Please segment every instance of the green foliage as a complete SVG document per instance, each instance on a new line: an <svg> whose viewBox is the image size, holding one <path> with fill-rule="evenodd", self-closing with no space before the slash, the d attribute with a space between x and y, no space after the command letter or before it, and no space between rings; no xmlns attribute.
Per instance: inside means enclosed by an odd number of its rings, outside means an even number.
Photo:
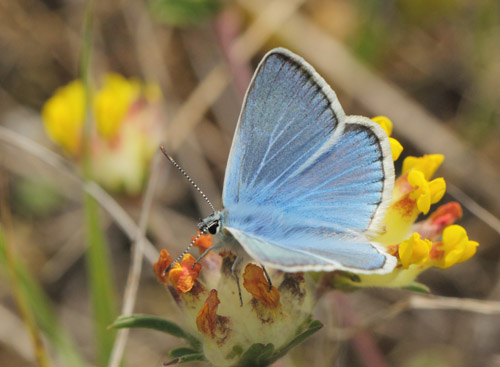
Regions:
<svg viewBox="0 0 500 367"><path fill-rule="evenodd" d="M112 323L116 316L115 300L108 249L104 234L100 226L99 207L97 203L90 195L86 194L85 199L86 228L87 232L87 249L86 258L87 272L94 319L95 337L97 352L97 365L102 366L107 364L113 345L116 332L108 330L108 326Z"/></svg>
<svg viewBox="0 0 500 367"><path fill-rule="evenodd" d="M18 211L24 214L28 213L29 215L40 216L47 215L58 209L62 202L62 197L56 189L55 186L48 182L43 180L39 180L21 179L14 187L14 194L16 206L19 206Z"/></svg>
<svg viewBox="0 0 500 367"><path fill-rule="evenodd" d="M189 333L173 322L165 319L148 315L134 314L136 315L124 316L119 317L110 327L115 329L126 328L146 328L155 330L166 333L170 335L182 338L186 340L197 352L201 351L201 342L196 337Z"/></svg>
<svg viewBox="0 0 500 367"><path fill-rule="evenodd" d="M64 330L57 317L57 313L54 309L49 299L42 288L28 270L26 266L20 258L14 256L13 269L19 282L19 291L27 302L27 306L34 316L37 325L45 335L52 349L55 351L66 366L79 367L87 366L68 334ZM7 265L6 252L6 243L0 226L0 265L5 269Z"/></svg>
<svg viewBox="0 0 500 367"><path fill-rule="evenodd" d="M300 333L288 343L279 349L275 349L274 344L265 344L257 343L250 346L239 361L238 366L247 367L262 367L271 365L274 362L288 353L293 348L323 327L322 325L318 320L312 321L309 320L304 330Z"/></svg>
<svg viewBox="0 0 500 367"><path fill-rule="evenodd" d="M413 282L409 285L403 288L404 289L419 293L430 294L430 289L425 285L421 283L414 281L416 282Z"/></svg>
<svg viewBox="0 0 500 367"><path fill-rule="evenodd" d="M169 352L169 357L175 358L166 365L180 364L191 361L199 360L205 360L202 350L202 345L200 341L191 334L185 331L178 325L168 320L153 316L136 314L135 315L119 317L110 327L118 329L121 328L147 328L163 332L174 336L183 338L191 344L192 348L183 347L174 349ZM299 327L297 334L293 339L281 348L276 349L272 343L267 344L257 343L253 344L244 352L240 346L235 346L230 354L227 358L231 359L238 355L242 355L237 365L241 367L261 367L268 366L286 354L294 347L319 330L323 325L318 321L307 320L305 324Z"/></svg>
<svg viewBox="0 0 500 367"><path fill-rule="evenodd" d="M176 348L169 351L168 355L172 358L178 358L193 354L199 354L199 351L196 350L191 348L183 347L179 347L181 348Z"/></svg>
<svg viewBox="0 0 500 367"><path fill-rule="evenodd" d="M99 206L93 197L85 192L84 197L86 240L87 247L86 260L87 274L94 321L94 329L96 352L96 365L101 366L107 365L113 346L116 333L106 327L112 323L116 316L115 296L111 274L111 262L109 258L108 245L100 223ZM83 138L83 175L85 180L89 180L91 176L91 162L89 150L90 136L92 129L92 114L89 109L91 105L92 97L90 81L90 73L92 49L93 0L87 3L82 33L83 41L81 48L81 56L80 65L85 94L86 115Z"/></svg>
<svg viewBox="0 0 500 367"><path fill-rule="evenodd" d="M181 26L195 25L201 22L207 18L213 15L218 11L222 4L219 0L150 0L150 7L152 15L159 21L170 25Z"/></svg>

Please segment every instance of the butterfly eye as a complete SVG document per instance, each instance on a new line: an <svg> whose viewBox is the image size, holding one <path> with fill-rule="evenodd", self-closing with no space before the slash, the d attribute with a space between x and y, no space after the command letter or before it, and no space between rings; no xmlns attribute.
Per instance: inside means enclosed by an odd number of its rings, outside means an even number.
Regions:
<svg viewBox="0 0 500 367"><path fill-rule="evenodd" d="M213 235L215 235L217 232L217 228L218 230L219 222L217 221L215 221L211 223L210 224L208 227L208 232Z"/></svg>

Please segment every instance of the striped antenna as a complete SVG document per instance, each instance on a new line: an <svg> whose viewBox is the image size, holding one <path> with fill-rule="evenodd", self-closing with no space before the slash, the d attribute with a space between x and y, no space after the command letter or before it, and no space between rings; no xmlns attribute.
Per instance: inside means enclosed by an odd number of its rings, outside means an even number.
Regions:
<svg viewBox="0 0 500 367"><path fill-rule="evenodd" d="M164 147L165 146L160 146L160 149L162 152L169 160L186 178L202 196L208 204L212 210L213 213L215 213L215 210L212 204L207 197L202 191L190 177L173 159L166 151Z"/></svg>

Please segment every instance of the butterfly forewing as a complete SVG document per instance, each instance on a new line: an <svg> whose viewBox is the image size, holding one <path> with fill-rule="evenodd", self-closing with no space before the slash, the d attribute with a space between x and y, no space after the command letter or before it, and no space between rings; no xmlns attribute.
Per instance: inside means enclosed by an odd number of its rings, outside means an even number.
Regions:
<svg viewBox="0 0 500 367"><path fill-rule="evenodd" d="M254 194L266 194L266 187L272 187L291 174L319 149L330 137L338 124L338 118L332 109L330 100L321 90L321 85L311 77L311 71L304 70L305 65L291 59L289 54L275 52L268 55L258 68L247 93L233 142L224 185L223 201L225 208L239 202L255 201ZM339 112L343 114L339 105Z"/></svg>

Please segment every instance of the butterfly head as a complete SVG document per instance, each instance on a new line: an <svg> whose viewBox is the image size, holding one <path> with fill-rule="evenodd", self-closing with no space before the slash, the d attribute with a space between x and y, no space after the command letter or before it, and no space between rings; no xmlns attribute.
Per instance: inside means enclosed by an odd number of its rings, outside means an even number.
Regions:
<svg viewBox="0 0 500 367"><path fill-rule="evenodd" d="M221 212L214 212L214 213L207 217L201 220L199 224L198 223L198 227L201 233L214 235L218 233L220 231L221 225L222 216Z"/></svg>

